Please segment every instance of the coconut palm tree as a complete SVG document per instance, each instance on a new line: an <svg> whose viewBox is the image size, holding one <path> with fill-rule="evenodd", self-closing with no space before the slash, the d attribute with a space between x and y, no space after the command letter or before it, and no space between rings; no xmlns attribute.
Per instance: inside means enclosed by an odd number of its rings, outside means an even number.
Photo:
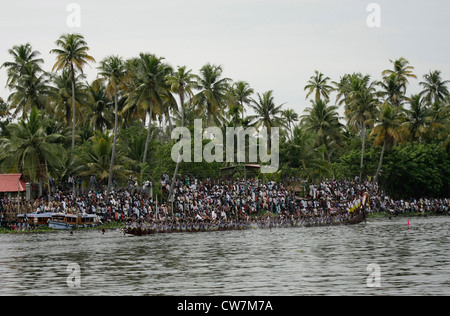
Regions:
<svg viewBox="0 0 450 316"><path fill-rule="evenodd" d="M444 101L450 94L449 90L447 86L450 82L449 80L442 80L441 75L441 71L435 70L437 71L431 71L423 76L425 81L418 83L424 88L420 95L424 95L425 99L430 105L435 103Z"/></svg>
<svg viewBox="0 0 450 316"><path fill-rule="evenodd" d="M167 96L169 92L169 87L167 84L167 76L173 72L172 68L163 62L164 58L149 54L141 53L138 59L133 60L133 62L128 62L128 66L132 68L132 72L134 81L135 89L132 93L123 111L124 112L131 110L137 111L141 110L145 111L149 119L147 139L142 163L146 163L147 159L148 148L151 140L151 129L152 121L156 115L161 115L164 101L164 96Z"/></svg>
<svg viewBox="0 0 450 316"><path fill-rule="evenodd" d="M99 71L100 80L107 82L105 91L106 95L110 100L114 99L114 128L113 145L111 155L107 194L109 195L112 186L113 172L113 168L115 164L115 158L117 147L118 123L118 99L119 93L127 89L126 83L129 79L129 75L125 66L123 59L119 56L109 56L100 62Z"/></svg>
<svg viewBox="0 0 450 316"><path fill-rule="evenodd" d="M9 85L14 92L9 96L8 101L10 104L8 109L14 111L13 114L15 116L22 111L22 118L25 118L26 114L34 107L42 111L47 106L48 102L53 96L52 90L50 84L51 80L46 73L39 72L35 69L30 69L20 76L21 77L13 80L14 84ZM35 68L31 64L24 68Z"/></svg>
<svg viewBox="0 0 450 316"><path fill-rule="evenodd" d="M275 127L285 127L286 123L282 116L282 108L285 104L276 105L273 94L273 89L262 94L257 93L257 100L253 100L250 106L256 114L248 117L256 129L263 127L267 128L268 134L268 148L270 152L272 146L271 142L272 128Z"/></svg>
<svg viewBox="0 0 450 316"><path fill-rule="evenodd" d="M110 167L113 143L113 135L107 131L100 133L99 131L95 131L94 135L86 142L82 145L76 157L77 165L81 166L77 170L81 176L94 176L104 184L108 180ZM126 180L131 173L129 167L133 162L125 156L121 150L118 150L116 154L113 170L116 180Z"/></svg>
<svg viewBox="0 0 450 316"><path fill-rule="evenodd" d="M47 104L47 99L50 95L49 82L49 76L42 70L41 66L44 62L42 58L39 58L40 52L33 50L31 45L28 42L27 44L15 46L8 51L14 61L3 63L0 68L6 68L8 78L6 86L14 92L7 98L10 103L9 109L14 111L14 117L22 111L22 118L35 106L39 109L43 109Z"/></svg>
<svg viewBox="0 0 450 316"><path fill-rule="evenodd" d="M377 183L383 162L384 155L387 148L395 145L400 142L403 144L409 135L409 132L406 126L404 113L401 109L388 103L384 103L381 107L380 112L376 120L376 124L370 135L375 137L374 142L374 146L378 146L382 145L382 150L380 155L379 164L375 175L373 179L373 183Z"/></svg>
<svg viewBox="0 0 450 316"><path fill-rule="evenodd" d="M172 132L174 127L172 121L175 118L171 115L175 115L178 110L178 107L176 99L170 90L170 89L169 85L167 88L168 90L167 94L163 96L163 102L161 106L162 109L160 117L161 121L167 122L168 126L168 132L166 132L166 134L171 135Z"/></svg>
<svg viewBox="0 0 450 316"><path fill-rule="evenodd" d="M72 129L72 151L75 146L76 107L75 94L76 96L75 87L75 74L77 70L82 74L85 66L90 62L95 63L95 59L88 54L89 48L83 36L79 34L64 34L55 42L58 48L50 51L51 54L56 54L56 62L53 67L53 71L59 71L63 69L69 69L71 74L72 84L72 123L71 121Z"/></svg>
<svg viewBox="0 0 450 316"><path fill-rule="evenodd" d="M112 129L114 120L114 114L112 110L113 108L111 99L107 97L105 92L106 88L104 82L100 80L94 80L92 83L87 85L88 100L87 104L90 108L90 112L89 127L93 130L97 130L102 132L106 129Z"/></svg>
<svg viewBox="0 0 450 316"><path fill-rule="evenodd" d="M302 116L302 122L305 126L306 130L315 133L316 137L316 145L319 147L323 145L328 153L328 160L330 160L332 151L332 147L340 143L342 138L342 134L341 130L343 126L339 120L339 115L337 111L337 106L329 105L327 101L318 100L320 101L311 101L312 106L305 109L306 114ZM325 152L323 152L323 156L325 159Z"/></svg>
<svg viewBox="0 0 450 316"><path fill-rule="evenodd" d="M125 66L129 75L130 79L126 84L128 92L124 93L121 99L122 107L120 114L123 120L122 125L126 127L133 125L135 121L140 121L145 128L146 125L146 119L148 111L143 107L139 106L136 101L136 91L137 85L140 85L140 81L138 80L137 73L138 69L140 66L141 61L139 57L133 57L133 58L125 60Z"/></svg>
<svg viewBox="0 0 450 316"><path fill-rule="evenodd" d="M334 90L337 92L336 99L336 105L340 106L346 103L347 97L351 90L352 77L356 76L360 76L360 74L346 74L341 77L339 82L334 81L331 83L335 86Z"/></svg>
<svg viewBox="0 0 450 316"><path fill-rule="evenodd" d="M410 99L410 109L406 110L406 120L409 131L411 136L411 140L421 143L428 133L429 129L433 124L433 114L431 109L427 105L425 99L419 94L415 95L412 95Z"/></svg>
<svg viewBox="0 0 450 316"><path fill-rule="evenodd" d="M91 101L90 99L89 88L84 82L86 78L85 75L81 74L76 75L75 80L75 98L73 98L72 79L71 73L69 69L65 69L59 74L54 74L52 77L53 88L51 89L53 93L48 111L53 114L57 118L63 121L65 121L68 126L71 126L72 116L73 99L75 99L75 107L76 117L80 118L81 122L83 117L85 118L92 113L88 106Z"/></svg>
<svg viewBox="0 0 450 316"><path fill-rule="evenodd" d="M197 78L197 83L195 88L201 91L195 95L193 99L194 104L199 108L201 112L205 112L207 116L207 127L211 126L213 119L216 123L220 123L226 107L226 96L231 79L227 78L222 78L222 70L221 66L207 64L200 69L200 74Z"/></svg>
<svg viewBox="0 0 450 316"><path fill-rule="evenodd" d="M232 126L237 127L241 125L243 121L241 117L242 111L242 109L240 105L236 103L229 103L228 105L228 109L226 117L225 117L223 122L223 126L227 126L231 127Z"/></svg>
<svg viewBox="0 0 450 316"><path fill-rule="evenodd" d="M34 51L29 43L26 44L15 46L12 49L8 50L9 54L13 57L13 62L5 62L0 68L6 67L7 71L7 87L13 88L21 77L26 74L31 75L39 76L39 74L43 72L41 66L44 62L43 58L38 58L40 51Z"/></svg>
<svg viewBox="0 0 450 316"><path fill-rule="evenodd" d="M299 124L293 128L293 137L282 147L281 154L284 158L284 166L288 169L289 175L291 170L297 170L299 175L308 180L314 180L323 176L328 176L331 170L330 165L326 160L322 158L321 150L316 147L316 135L312 132L306 129L305 125Z"/></svg>
<svg viewBox="0 0 450 316"><path fill-rule="evenodd" d="M360 169L361 167L360 175L360 179L362 179L362 174L364 166L365 145L366 143L367 129L373 126L379 104L379 101L376 95L375 83L370 81L370 76L363 76L359 74L357 75L351 75L350 82L347 91L345 110L348 126L351 130L355 130L359 131L362 144Z"/></svg>
<svg viewBox="0 0 450 316"><path fill-rule="evenodd" d="M430 105L430 109L432 118L431 119L431 126L428 130L427 139L433 139L441 140L447 137L446 132L448 131L448 127L450 120L450 108L449 101L450 97L446 97L448 98L442 102L436 102Z"/></svg>
<svg viewBox="0 0 450 316"><path fill-rule="evenodd" d="M393 76L397 79L404 95L406 93L407 86L409 82L407 78L417 78L417 76L413 73L414 67L409 65L409 61L402 57L394 61L392 60L389 61L393 64L393 69L387 69L382 72L383 77L386 78Z"/></svg>
<svg viewBox="0 0 450 316"><path fill-rule="evenodd" d="M12 118L9 113L10 113L8 110L8 105L0 96L0 136L6 136L6 127L9 123Z"/></svg>
<svg viewBox="0 0 450 316"><path fill-rule="evenodd" d="M60 158L64 149L61 143L64 141L64 135L57 133L48 133L51 120L35 107L30 110L30 115L26 114L24 118L13 124L9 124L7 127L10 137L3 139L0 152L0 160L4 160L2 165L7 166L7 172L16 172L23 173L28 176L33 181L43 180L48 174L48 167L57 167L60 163Z"/></svg>
<svg viewBox="0 0 450 316"><path fill-rule="evenodd" d="M231 100L231 104L235 107L237 111L241 113L241 117L242 121L244 120L245 108L247 106L253 101L251 97L254 93L254 91L247 82L243 81L239 81L231 85L229 91L230 98Z"/></svg>
<svg viewBox="0 0 450 316"><path fill-rule="evenodd" d="M403 104L406 99L404 91L404 86L403 82L399 77L393 74L384 78L383 81L378 82L378 84L381 88L381 92L380 90L379 93L384 99L385 103L388 103L399 108L403 106Z"/></svg>
<svg viewBox="0 0 450 316"><path fill-rule="evenodd" d="M119 134L118 138L119 140L118 145L123 152L126 157L136 162L129 167L135 173L141 173L141 178L146 178L145 172L146 168L142 166L141 162L143 158L145 149L145 145L147 138L147 128L141 124L137 121L133 121L129 127L119 129ZM151 140L154 141L158 138L160 130L153 128L152 131ZM150 155L151 154L155 153L150 150L149 151Z"/></svg>
<svg viewBox="0 0 450 316"><path fill-rule="evenodd" d="M186 70L186 66L178 67L177 71L167 77L167 83L170 87L171 92L179 94L180 103L181 127L185 127L185 102L186 94L192 98L193 94L192 90L195 85L195 80L196 76L192 74L192 70ZM173 177L171 182L169 201L172 201L173 197L173 190L174 186L178 173L181 160L182 148L181 146L180 149ZM181 141L183 141L183 136L181 135Z"/></svg>
<svg viewBox="0 0 450 316"><path fill-rule="evenodd" d="M193 90L195 83L196 75L192 74L192 70L187 70L185 65L181 67L178 67L177 71L167 77L167 83L170 87L171 92L178 94L180 102L180 109L181 127L185 127L185 102L186 96L193 97Z"/></svg>
<svg viewBox="0 0 450 316"><path fill-rule="evenodd" d="M194 124L195 119L198 119L198 114L192 102L192 99L188 100L190 101L185 102L185 105L183 110L184 112L184 126L193 126ZM175 117L175 122L176 126L182 126L181 111L179 111L174 115Z"/></svg>
<svg viewBox="0 0 450 316"><path fill-rule="evenodd" d="M283 116L286 123L291 137L293 137L293 129L292 129L294 124L300 120L299 115L292 109L285 109L287 110L283 110L282 115Z"/></svg>
<svg viewBox="0 0 450 316"><path fill-rule="evenodd" d="M329 77L325 77L324 74L316 70L314 76L311 76L307 83L307 84L304 89L304 90L309 92L307 94L306 97L307 100L309 96L315 92L315 101L320 101L322 96L325 101L328 101L330 93L334 90L332 86L327 83L330 79Z"/></svg>

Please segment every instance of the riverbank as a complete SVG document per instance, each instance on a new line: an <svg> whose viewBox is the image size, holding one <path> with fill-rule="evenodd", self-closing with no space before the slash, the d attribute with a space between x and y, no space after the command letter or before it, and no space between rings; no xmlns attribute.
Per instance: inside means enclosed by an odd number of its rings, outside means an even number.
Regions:
<svg viewBox="0 0 450 316"><path fill-rule="evenodd" d="M405 213L393 214L386 212L378 212L374 213L370 213L367 218L370 219L380 219L400 217L408 218L411 217L446 217L450 214L440 214L433 212L426 212L423 214L419 212L413 213ZM62 230L53 229L46 226L42 226L35 229L19 230L11 230L7 228L0 228L0 235L5 234L29 234L44 233L57 232ZM101 231L102 229L109 230L114 230L127 228L124 222L108 222L104 224L97 227L91 227L74 229L74 231L79 231L96 230ZM268 213L272 216L269 217L276 217L276 214Z"/></svg>
<svg viewBox="0 0 450 316"><path fill-rule="evenodd" d="M44 233L62 231L60 230L51 228L47 226L41 226L35 229L17 230L12 230L8 228L0 228L0 235L3 234L21 234ZM109 230L120 229L125 227L125 224L122 222L109 222L102 225L95 227L79 228L72 230L66 230L69 231L75 231L96 230L101 231L102 229Z"/></svg>
<svg viewBox="0 0 450 316"><path fill-rule="evenodd" d="M427 212L423 213L419 212L401 213L394 214L389 212L373 212L368 214L368 218L371 219L383 218L396 217L430 217L445 216L449 216L450 214L431 212Z"/></svg>

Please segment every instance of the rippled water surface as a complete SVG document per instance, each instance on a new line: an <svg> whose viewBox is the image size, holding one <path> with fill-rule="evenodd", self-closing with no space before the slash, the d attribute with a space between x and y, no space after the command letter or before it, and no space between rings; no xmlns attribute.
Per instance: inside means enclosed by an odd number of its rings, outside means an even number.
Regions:
<svg viewBox="0 0 450 316"><path fill-rule="evenodd" d="M293 228L283 229L170 234L139 237L125 236L118 231L107 231L104 236L98 231L76 231L73 236L66 232L13 235L0 235L0 295L221 295L288 295L450 295L450 254L449 217L428 217L424 218L411 218L411 226L407 227L408 218L380 219L356 226L341 227ZM70 282L77 279L68 276L74 271L67 268L73 263L80 267L80 287L69 287ZM369 264L377 264L380 270L367 270ZM378 280L379 287L368 287ZM379 272L380 279L375 279L373 273Z"/></svg>

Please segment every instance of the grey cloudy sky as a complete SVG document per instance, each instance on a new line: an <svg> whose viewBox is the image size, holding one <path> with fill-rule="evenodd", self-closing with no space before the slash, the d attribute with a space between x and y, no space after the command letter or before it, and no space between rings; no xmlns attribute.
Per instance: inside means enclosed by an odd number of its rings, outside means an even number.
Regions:
<svg viewBox="0 0 450 316"><path fill-rule="evenodd" d="M373 79L380 79L382 70L390 67L389 59L407 58L414 67L419 80L412 80L409 93L419 92L419 82L424 74L431 70L440 69L444 78L450 79L450 43L448 39L450 2L441 0L385 0L381 1L345 0L168 0L161 1L147 0L89 0L25 0L7 1L0 2L0 64L10 59L7 51L13 46L29 42L45 58L45 69L50 71L56 58L47 53L55 47L55 41L64 33L82 33L91 49L90 53L99 61L108 55L118 54L126 58L137 56L141 52L149 52L164 57L171 66L186 65L196 73L206 63L221 64L224 70L224 75L235 80L246 80L259 93L273 89L277 103L287 103L286 107L295 109L300 114L308 104L304 87L309 78L317 69L336 81L345 73L359 72L372 75ZM378 3L381 9L381 28L371 28L367 26L366 20L370 13L365 10L370 3ZM81 11L81 28L70 28L66 22L68 16L67 5L73 2L79 4ZM5 87L7 74L3 68L0 72L0 96L6 99L10 92ZM86 69L89 81L94 78L96 64Z"/></svg>

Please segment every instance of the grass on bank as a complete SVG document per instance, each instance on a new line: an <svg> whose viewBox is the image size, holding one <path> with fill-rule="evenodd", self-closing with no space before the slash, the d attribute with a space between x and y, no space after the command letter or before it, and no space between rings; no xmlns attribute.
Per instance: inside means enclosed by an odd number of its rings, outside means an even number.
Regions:
<svg viewBox="0 0 450 316"><path fill-rule="evenodd" d="M371 212L373 213L369 213L368 218L372 218L374 219L378 218L397 217L421 217L434 216L447 215L433 212L427 212L423 213L419 212L396 213L398 214L387 212Z"/></svg>

